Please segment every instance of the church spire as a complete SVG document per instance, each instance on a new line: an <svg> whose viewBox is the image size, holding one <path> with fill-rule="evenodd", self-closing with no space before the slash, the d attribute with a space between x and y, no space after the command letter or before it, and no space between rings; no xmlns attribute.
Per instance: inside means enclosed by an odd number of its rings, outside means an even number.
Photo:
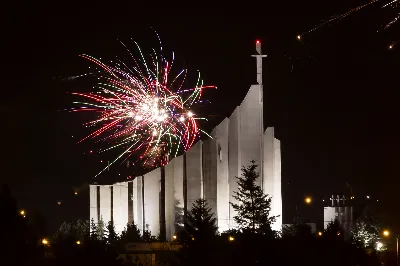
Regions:
<svg viewBox="0 0 400 266"><path fill-rule="evenodd" d="M267 55L263 55L261 49L261 42L258 40L256 40L256 50L258 54L256 55L252 55L252 57L256 57L257 69L257 81L259 85L262 85L262 59L263 57L267 57Z"/></svg>

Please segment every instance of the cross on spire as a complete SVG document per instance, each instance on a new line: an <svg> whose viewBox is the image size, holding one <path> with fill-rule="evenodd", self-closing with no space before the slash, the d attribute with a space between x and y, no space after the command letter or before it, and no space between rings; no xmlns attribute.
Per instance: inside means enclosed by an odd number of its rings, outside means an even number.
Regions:
<svg viewBox="0 0 400 266"><path fill-rule="evenodd" d="M257 81L259 85L262 85L262 59L263 57L267 57L267 55L263 55L261 49L261 43L258 39L256 42L256 50L258 54L256 55L252 55L252 57L256 57L257 69Z"/></svg>

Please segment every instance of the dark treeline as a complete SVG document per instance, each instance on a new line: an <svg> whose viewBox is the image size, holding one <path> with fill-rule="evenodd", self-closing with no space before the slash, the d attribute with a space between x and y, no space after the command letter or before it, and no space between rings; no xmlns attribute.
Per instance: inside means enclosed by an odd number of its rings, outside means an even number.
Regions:
<svg viewBox="0 0 400 266"><path fill-rule="evenodd" d="M280 232L273 231L270 226L276 219L269 214L271 200L255 182L258 177L255 163L253 162L247 167L243 167L242 176L238 178L239 189L235 194L237 203L231 205L237 214L234 219L238 229L219 234L215 216L204 199L198 199L193 205L187 216L186 223L178 227L174 239L182 248L167 260L157 259L157 265L321 265L381 265L378 255L372 249L368 249L344 233L338 222L332 222L322 234L312 234L310 227L300 221L295 222L292 226ZM142 235L135 224L128 224L122 234L117 234L112 221L105 225L101 220L97 225L92 221L65 221L53 236L43 236L39 226L26 215L19 210L7 187L3 186L0 198L1 218L1 265L115 265L149 265L142 262L134 262L120 259L120 254L126 254L126 244L160 242L158 238L152 237L150 231L144 231Z"/></svg>

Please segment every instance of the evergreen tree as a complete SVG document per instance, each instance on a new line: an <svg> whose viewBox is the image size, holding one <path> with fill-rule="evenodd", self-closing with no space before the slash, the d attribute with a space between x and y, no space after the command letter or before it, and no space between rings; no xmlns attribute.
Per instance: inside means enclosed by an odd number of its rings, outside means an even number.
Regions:
<svg viewBox="0 0 400 266"><path fill-rule="evenodd" d="M236 204L231 202L231 205L238 214L233 218L241 230L245 232L258 233L265 234L271 231L271 224L276 220L275 216L270 216L271 197L263 193L261 187L256 185L256 181L260 175L256 171L257 166L254 160L252 160L250 166L246 167L242 167L242 176L238 177L238 191L234 193L234 198L239 202Z"/></svg>
<svg viewBox="0 0 400 266"><path fill-rule="evenodd" d="M198 199L194 202L190 211L187 215L187 222L185 227L189 235L196 239L196 240L209 239L216 235L218 228L216 224L216 219L211 211L211 209L208 205L207 201L204 199Z"/></svg>
<svg viewBox="0 0 400 266"><path fill-rule="evenodd" d="M141 242L142 240L140 233L140 231L134 223L128 223L127 226L121 234L121 240L123 244Z"/></svg>
<svg viewBox="0 0 400 266"><path fill-rule="evenodd" d="M324 237L333 240L342 240L345 238L343 229L338 220L336 218L335 220L329 223L324 233Z"/></svg>
<svg viewBox="0 0 400 266"><path fill-rule="evenodd" d="M109 221L106 228L107 234L106 239L108 244L115 244L118 240L118 235L115 231L114 221Z"/></svg>
<svg viewBox="0 0 400 266"><path fill-rule="evenodd" d="M94 222L94 221L93 217L91 220L90 229L90 239L93 240L98 240L98 238L99 238L97 233L98 231L97 226Z"/></svg>
<svg viewBox="0 0 400 266"><path fill-rule="evenodd" d="M104 240L104 239L106 235L106 229L105 224L102 218L101 216L98 222L97 229L97 235L99 240Z"/></svg>

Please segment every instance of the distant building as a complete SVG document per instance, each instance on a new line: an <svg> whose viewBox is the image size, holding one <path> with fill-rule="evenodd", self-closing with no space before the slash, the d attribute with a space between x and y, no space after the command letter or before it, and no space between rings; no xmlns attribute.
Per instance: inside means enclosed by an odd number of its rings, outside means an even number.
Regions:
<svg viewBox="0 0 400 266"><path fill-rule="evenodd" d="M343 229L346 233L350 233L352 222L353 224L353 207L348 204L346 200L345 196L340 197L339 195L333 195L330 199L330 206L324 208L324 229L327 229L328 225L332 222L336 220L339 222Z"/></svg>

